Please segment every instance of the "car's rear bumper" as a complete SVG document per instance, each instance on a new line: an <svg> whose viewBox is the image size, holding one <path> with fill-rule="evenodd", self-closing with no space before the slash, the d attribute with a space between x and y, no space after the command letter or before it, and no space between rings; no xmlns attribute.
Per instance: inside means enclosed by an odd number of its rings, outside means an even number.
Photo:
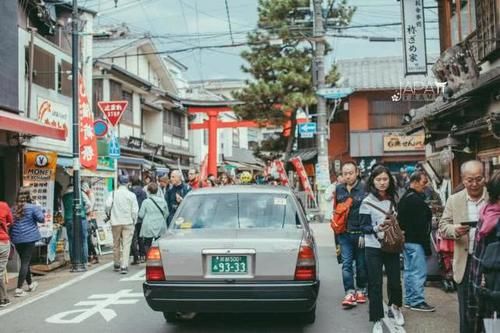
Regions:
<svg viewBox="0 0 500 333"><path fill-rule="evenodd" d="M319 281L303 282L292 281L247 283L203 283L165 282L145 282L143 286L144 294L148 304L154 311L173 312L257 312L263 313L268 312L306 312L314 308L319 290Z"/></svg>

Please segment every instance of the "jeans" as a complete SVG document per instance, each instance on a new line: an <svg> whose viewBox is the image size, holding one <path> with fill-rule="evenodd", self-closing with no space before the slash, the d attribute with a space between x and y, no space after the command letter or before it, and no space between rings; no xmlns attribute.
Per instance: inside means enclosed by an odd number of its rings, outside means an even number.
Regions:
<svg viewBox="0 0 500 333"><path fill-rule="evenodd" d="M359 248L358 244L359 240L359 237L365 237L361 234L359 234L346 232L338 236L338 240L341 248L342 266L342 274L344 289L346 293L355 290L353 262L356 261L356 284L358 289L365 289L367 284L367 278L365 258L365 253L363 248Z"/></svg>
<svg viewBox="0 0 500 333"><path fill-rule="evenodd" d="M26 281L28 285L32 285L32 280L31 275L30 266L33 250L35 247L35 242L31 242L27 243L21 243L15 244L16 250L21 260L21 266L19 272L17 286L18 289L22 288L25 281Z"/></svg>
<svg viewBox="0 0 500 333"><path fill-rule="evenodd" d="M81 219L81 228L80 232L81 242L81 254L80 263L85 264L88 262L88 224L86 219ZM72 263L77 263L76 259L74 255L75 251L74 237L73 233L74 229L73 220L66 220L65 226L67 231L70 259Z"/></svg>
<svg viewBox="0 0 500 333"><path fill-rule="evenodd" d="M427 265L423 246L421 244L411 243L406 243L404 246L404 276L405 298L405 304L412 306L419 305L425 301L424 291L425 291L424 285L426 280L427 272Z"/></svg>
<svg viewBox="0 0 500 333"><path fill-rule="evenodd" d="M383 297L383 293L382 289L383 285L383 268L384 266L387 277L387 292L389 300L388 305L395 305L401 308L402 302L402 291L400 271L400 255L397 253L387 253L378 248L365 247L368 278L369 312L369 320L372 322L376 322L384 318Z"/></svg>
<svg viewBox="0 0 500 333"><path fill-rule="evenodd" d="M127 225L116 225L112 226L113 244L113 251L114 265L115 267L128 268L130 254L130 250L134 231L134 225L131 224Z"/></svg>
<svg viewBox="0 0 500 333"><path fill-rule="evenodd" d="M6 287L4 281L4 273L6 272L6 268L8 260L10 249L10 243L8 240L5 244L0 242L0 300L8 299L7 298Z"/></svg>

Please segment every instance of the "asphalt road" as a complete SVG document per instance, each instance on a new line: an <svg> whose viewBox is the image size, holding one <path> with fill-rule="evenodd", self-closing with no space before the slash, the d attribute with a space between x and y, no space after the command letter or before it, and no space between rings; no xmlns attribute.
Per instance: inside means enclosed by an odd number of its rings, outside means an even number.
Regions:
<svg viewBox="0 0 500 333"><path fill-rule="evenodd" d="M110 263L76 277L51 289L42 290L36 294L28 297L0 312L0 333L24 332L99 333L109 332L124 333L148 332L152 333L197 332L209 333L214 332L284 332L288 333L311 332L371 332L371 325L368 321L368 304L361 305L351 310L341 310L340 301L343 296L340 268L334 255L333 240L329 232L324 225L315 226L320 252L320 274L321 284L316 323L305 326L297 322L292 315L200 315L192 319L175 325L167 324L161 313L152 311L147 305L142 294L142 283L144 272L144 266L131 266L129 275L121 275L112 271ZM417 314L408 312L406 332L456 332L456 314L452 303L451 313ZM440 293L435 297L446 304L456 301L456 295ZM395 329L388 319L386 332L405 332L405 329Z"/></svg>

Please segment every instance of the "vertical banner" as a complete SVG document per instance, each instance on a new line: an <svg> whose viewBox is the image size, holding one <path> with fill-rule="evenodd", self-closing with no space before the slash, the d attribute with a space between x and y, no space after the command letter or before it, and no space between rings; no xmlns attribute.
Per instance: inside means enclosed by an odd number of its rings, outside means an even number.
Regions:
<svg viewBox="0 0 500 333"><path fill-rule="evenodd" d="M82 75L79 75L79 127L80 155L80 165L91 170L96 170L98 157L97 142L94 130L94 122L92 110L90 108L87 95L86 94L84 83Z"/></svg>
<svg viewBox="0 0 500 333"><path fill-rule="evenodd" d="M200 180L204 183L208 176L208 154L206 154L204 158L200 167Z"/></svg>
<svg viewBox="0 0 500 333"><path fill-rule="evenodd" d="M420 74L427 74L427 59L425 33L424 0L401 0L402 12L402 23L405 65L405 75Z"/></svg>
<svg viewBox="0 0 500 333"><path fill-rule="evenodd" d="M298 157L291 158L290 161L294 166L296 170L304 190L311 199L315 202L316 202L316 200L306 172L304 167L300 156L296 156Z"/></svg>
<svg viewBox="0 0 500 333"><path fill-rule="evenodd" d="M283 162L279 160L275 160L274 163L281 182L281 185L285 186L289 186L289 181L287 176L286 173Z"/></svg>
<svg viewBox="0 0 500 333"><path fill-rule="evenodd" d="M31 188L31 194L35 204L39 205L43 208L45 216L45 220L44 224L40 224L39 228L42 238L50 238L53 234L53 223L54 191L54 186L56 173L57 153L53 152L24 152L23 186L27 186Z"/></svg>

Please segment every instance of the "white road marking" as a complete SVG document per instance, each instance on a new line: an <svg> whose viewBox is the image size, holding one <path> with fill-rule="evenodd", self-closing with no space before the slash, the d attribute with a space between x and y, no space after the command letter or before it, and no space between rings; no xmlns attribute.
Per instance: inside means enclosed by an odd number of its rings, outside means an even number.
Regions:
<svg viewBox="0 0 500 333"><path fill-rule="evenodd" d="M106 307L113 305L135 304L143 297L143 293L132 293L132 289L124 289L112 294L95 294L88 297L90 300L78 302L73 306L92 306L89 308L71 310L58 313L46 319L45 322L56 324L78 324L96 314L100 314L108 322L115 318L118 314L113 310ZM80 314L71 318L70 315L80 313ZM125 298L138 298L136 299L123 299Z"/></svg>
<svg viewBox="0 0 500 333"><path fill-rule="evenodd" d="M6 309L0 311L0 317L39 300L51 295L65 288L83 280L104 270L109 268L113 265L113 261L98 268L96 268L81 275L54 288L47 290L32 298L27 299L26 301L12 306Z"/></svg>
<svg viewBox="0 0 500 333"><path fill-rule="evenodd" d="M383 321L388 329L390 333L406 333L405 329L401 326L397 325L392 319L387 316L388 307L384 302L384 312L385 316L383 319Z"/></svg>
<svg viewBox="0 0 500 333"><path fill-rule="evenodd" d="M120 281L126 281L124 282L131 281L145 281L145 276L146 274L145 269L143 269L139 271L131 276L124 278L120 279Z"/></svg>

